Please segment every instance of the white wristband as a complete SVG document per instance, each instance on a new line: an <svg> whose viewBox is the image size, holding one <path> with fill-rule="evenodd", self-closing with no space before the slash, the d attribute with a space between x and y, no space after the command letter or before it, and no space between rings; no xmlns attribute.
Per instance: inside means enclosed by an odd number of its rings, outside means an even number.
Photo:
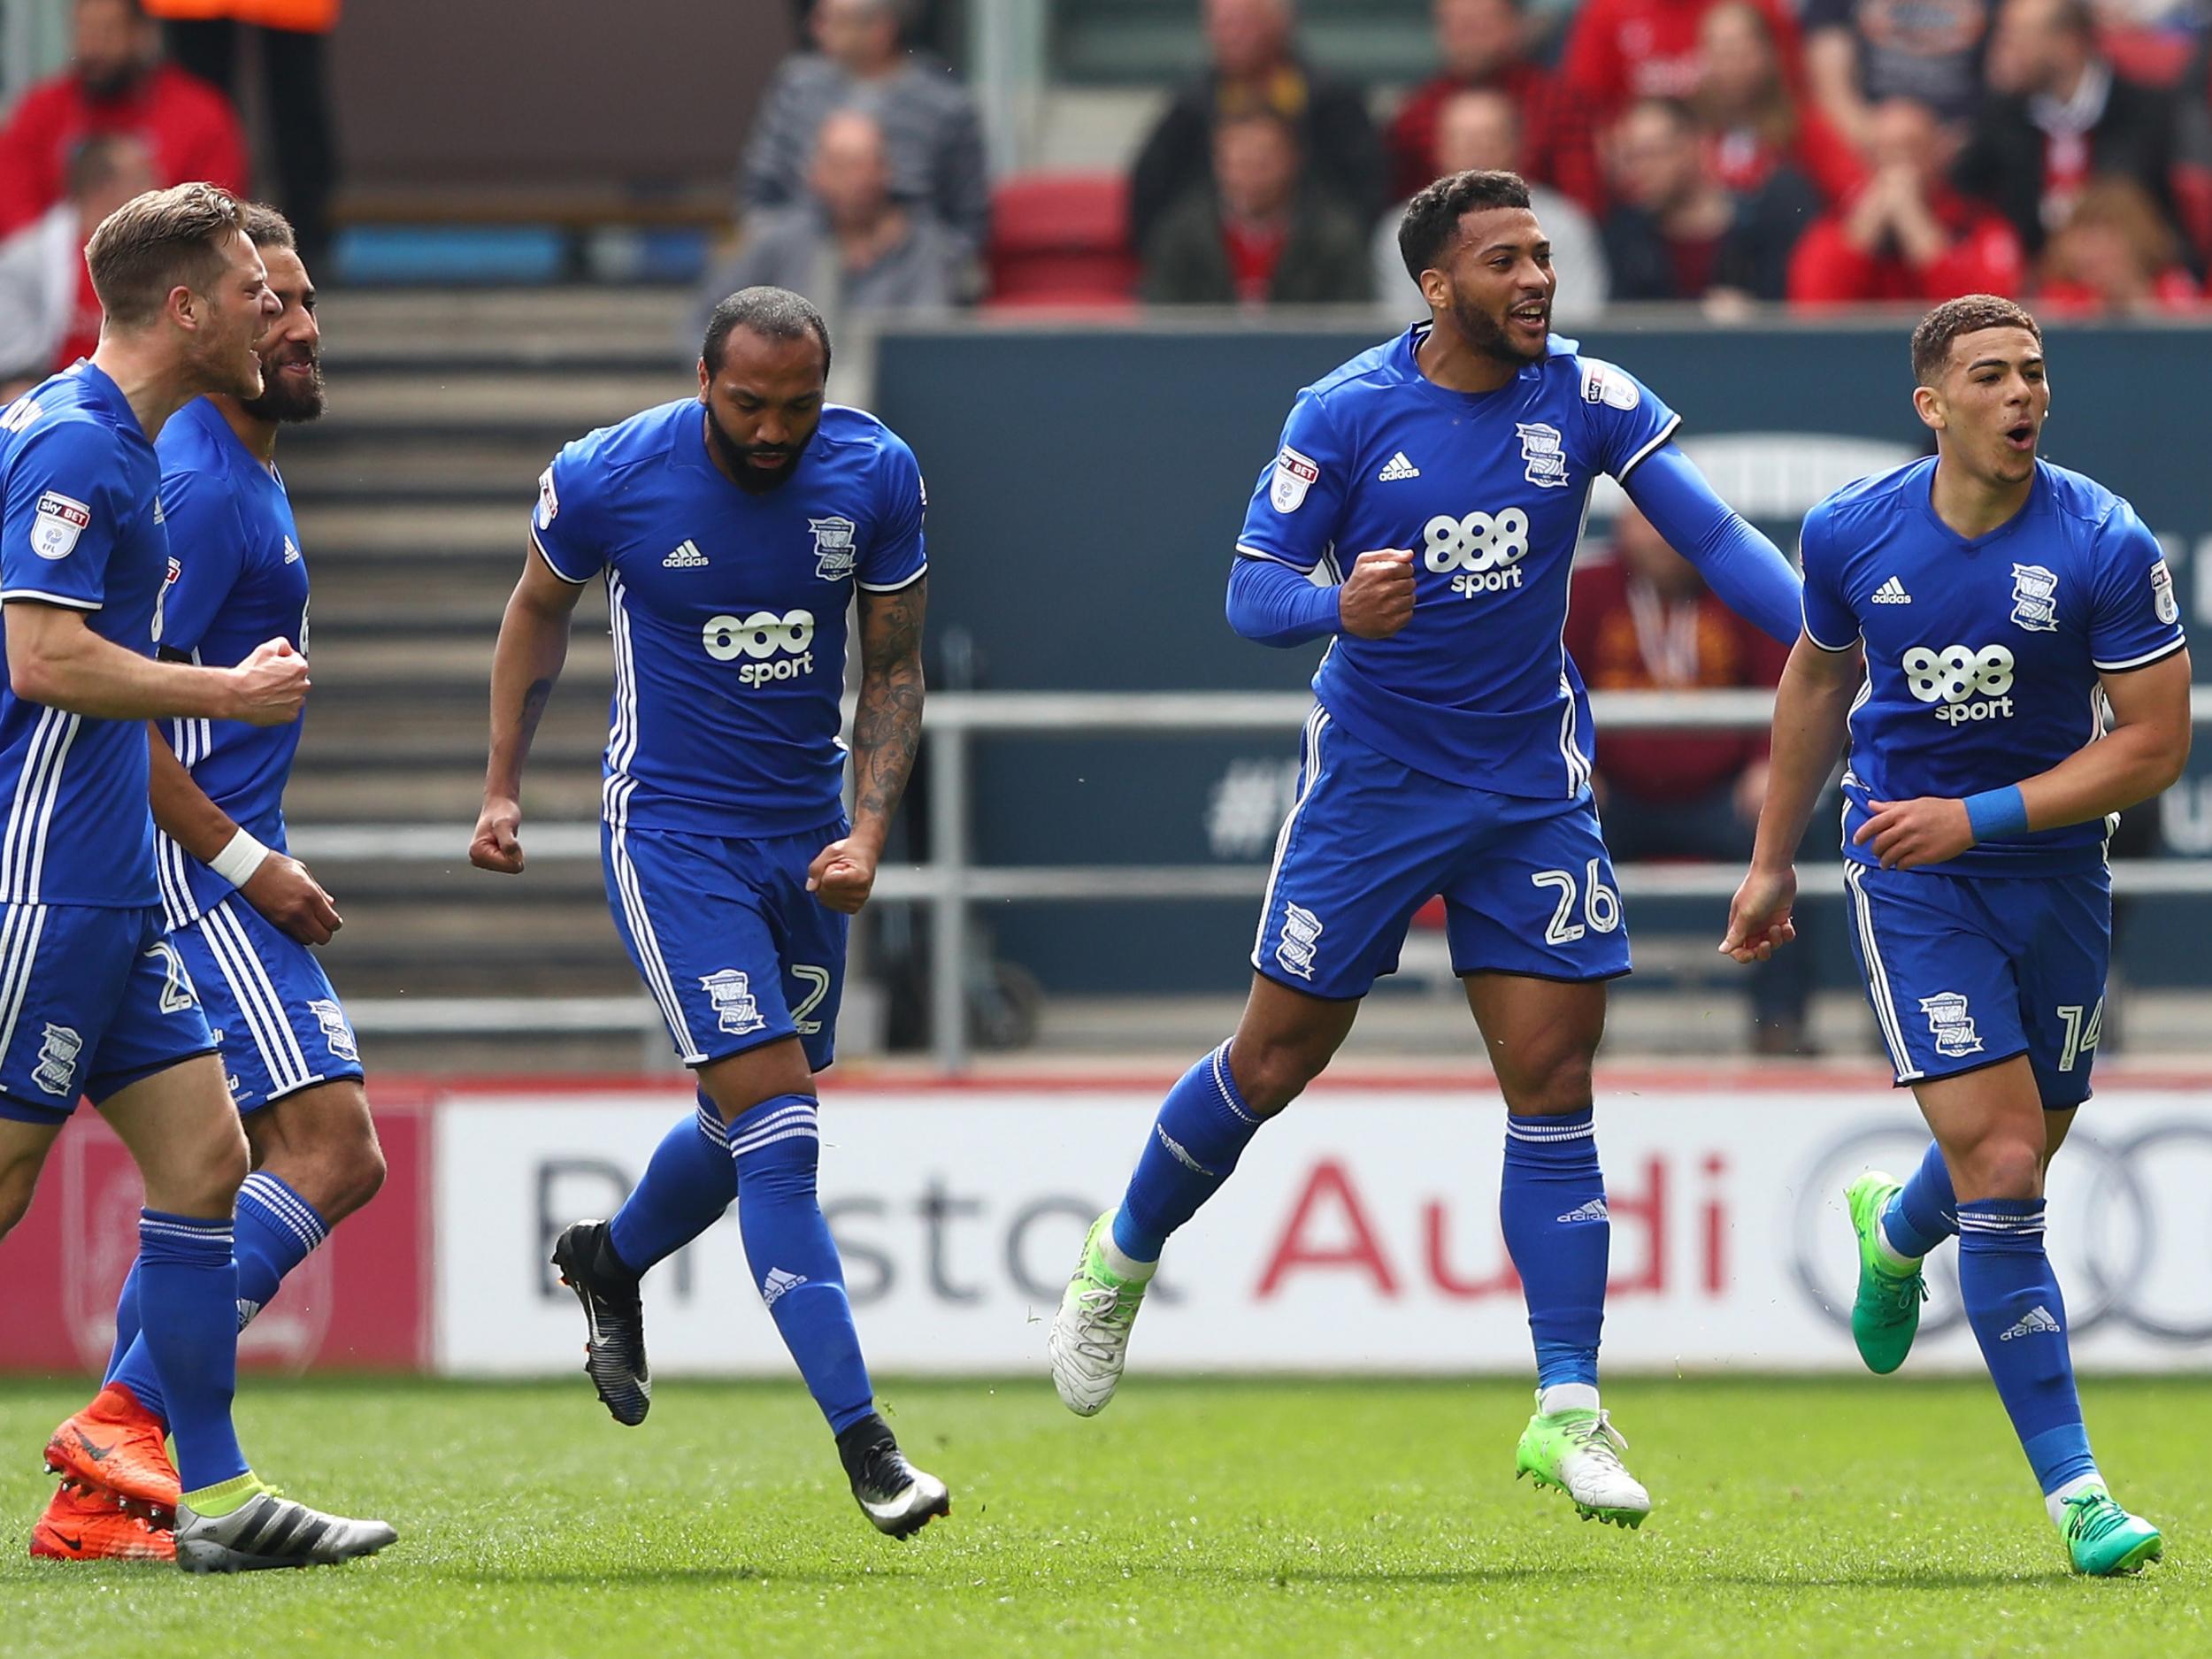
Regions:
<svg viewBox="0 0 2212 1659"><path fill-rule="evenodd" d="M242 827L226 846L210 863L211 870L234 887L242 887L256 872L271 850Z"/></svg>

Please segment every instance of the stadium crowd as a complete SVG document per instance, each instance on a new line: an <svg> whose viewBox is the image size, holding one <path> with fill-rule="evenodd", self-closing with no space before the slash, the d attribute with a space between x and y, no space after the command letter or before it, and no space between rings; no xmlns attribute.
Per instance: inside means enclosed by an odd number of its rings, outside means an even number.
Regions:
<svg viewBox="0 0 2212 1659"><path fill-rule="evenodd" d="M942 62L900 46L898 0L818 0L809 23L816 46L783 67L747 150L742 204L786 239L794 210L827 225L837 216L809 164L826 115L849 105L876 120L904 238L979 250L983 267L952 292L995 304L1409 303L1392 249L1399 204L1432 177L1465 165L1513 166L1531 180L1563 255L1562 316L1585 316L1605 303L1692 302L1724 318L1752 301L1812 307L1874 302L1926 303L1972 291L1999 291L2077 316L2158 312L2202 303L2212 246L2212 11L2189 0L1608 0L1561 8L1527 0L1433 0L1435 73L1402 93L1356 86L1302 50L1293 0L1203 0L1206 69L1170 93L1116 189L1077 177L1001 180L993 214L974 107ZM937 303L936 279L880 281L879 265L920 265L902 238L844 238L832 294L856 304Z"/></svg>

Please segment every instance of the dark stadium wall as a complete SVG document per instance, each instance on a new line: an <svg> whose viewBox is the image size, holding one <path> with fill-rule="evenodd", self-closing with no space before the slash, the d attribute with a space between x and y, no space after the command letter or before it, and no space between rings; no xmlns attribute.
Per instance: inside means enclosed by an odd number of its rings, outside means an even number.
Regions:
<svg viewBox="0 0 2212 1659"><path fill-rule="evenodd" d="M1000 332L917 331L882 341L875 408L914 444L931 485L933 684L967 675L984 689L1299 689L1319 650L1274 651L1238 640L1223 619L1224 592L1236 529L1298 388L1379 337L1381 329L1047 333L1032 328ZM998 739L977 744L976 856L986 863L1264 863L1294 774L1296 732L1279 737ZM1925 439L1910 407L1905 319L1856 326L1717 332L1699 327L1591 333L1585 349L1624 365L1684 415L1684 436L1770 448L1771 461L1750 471L1778 500L1792 494L1787 471L1828 443L1875 442L1900 459ZM2055 399L2044 453L2127 494L2167 545L2188 616L2212 626L2212 558L2196 557L2200 539L2212 539L2212 504L2185 435L2198 430L2197 388L2212 380L2212 331L2122 328L2055 330L2049 345ZM1255 905L1240 902L1201 904L998 905L980 911L1001 955L1022 963L1056 990L1230 989L1244 982ZM2212 983L2212 961L2189 941L2195 907L2133 905L2122 943L2129 972L2139 979ZM2212 779L2190 778L2167 798L2169 842L2193 853L2212 852ZM1648 934L1707 926L1709 915L1640 903L1630 921ZM1795 516L1761 518L1762 527L1793 553Z"/></svg>
<svg viewBox="0 0 2212 1659"><path fill-rule="evenodd" d="M734 180L738 157L762 89L794 41L789 0L628 0L613 6L583 0L379 0L349 8L331 45L337 121L347 182L358 187L482 186L511 181L537 187L661 186Z"/></svg>

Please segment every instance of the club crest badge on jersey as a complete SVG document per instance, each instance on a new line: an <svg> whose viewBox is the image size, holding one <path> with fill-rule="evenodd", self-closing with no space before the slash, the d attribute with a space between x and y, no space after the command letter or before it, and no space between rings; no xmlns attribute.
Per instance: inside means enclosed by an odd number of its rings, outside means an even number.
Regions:
<svg viewBox="0 0 2212 1659"><path fill-rule="evenodd" d="M741 1035L765 1029L766 1022L749 987L749 976L743 971L726 969L701 978L700 984L706 992L718 1020L719 1029L726 1033Z"/></svg>
<svg viewBox="0 0 2212 1659"><path fill-rule="evenodd" d="M57 561L68 556L73 549L82 531L91 524L88 504L49 489L38 498L31 535L32 549L40 557Z"/></svg>
<svg viewBox="0 0 2212 1659"><path fill-rule="evenodd" d="M306 1003L307 1010L317 1020L331 1054L341 1060L358 1063L358 1055L356 1037L340 1005L332 999L314 999Z"/></svg>
<svg viewBox="0 0 2212 1659"><path fill-rule="evenodd" d="M1927 1018L1938 1053L1946 1057L1961 1057L1982 1051L1983 1047L1969 1010L1968 999L1962 993L1943 992L1919 1000L1919 1006Z"/></svg>
<svg viewBox="0 0 2212 1659"><path fill-rule="evenodd" d="M33 1079L37 1087L50 1094L65 1097L73 1091L78 1058L82 1047L82 1039L75 1030L47 1023Z"/></svg>
<svg viewBox="0 0 2212 1659"><path fill-rule="evenodd" d="M1558 429L1547 424L1517 424L1525 463L1525 476L1530 483L1547 488L1566 488L1569 483L1567 458L1563 451L1563 437Z"/></svg>
<svg viewBox="0 0 2212 1659"><path fill-rule="evenodd" d="M2055 571L2038 565L2016 564L2012 566L2015 580L2012 620L2024 630L2055 632L2058 627L2055 592L2059 580Z"/></svg>
<svg viewBox="0 0 2212 1659"><path fill-rule="evenodd" d="M2178 620L2179 610L2172 576L2166 560L2162 557L2154 562L2150 572L2150 582L2155 615L2162 624L2171 625Z"/></svg>
<svg viewBox="0 0 2212 1659"><path fill-rule="evenodd" d="M1278 511L1286 514L1296 511L1303 504L1310 487L1318 480L1319 471L1317 462L1286 445L1278 455L1270 491L1270 501Z"/></svg>
<svg viewBox="0 0 2212 1659"><path fill-rule="evenodd" d="M827 581L841 580L854 574L856 561L856 523L841 516L808 520L815 540L818 578Z"/></svg>

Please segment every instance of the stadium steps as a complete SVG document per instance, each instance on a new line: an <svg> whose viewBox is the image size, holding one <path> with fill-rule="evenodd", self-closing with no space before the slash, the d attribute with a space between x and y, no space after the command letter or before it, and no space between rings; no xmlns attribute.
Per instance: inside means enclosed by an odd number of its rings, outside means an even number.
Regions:
<svg viewBox="0 0 2212 1659"><path fill-rule="evenodd" d="M689 296L600 288L453 293L336 291L323 308L331 407L323 421L286 433L280 458L313 573L313 694L287 812L296 828L375 824L451 826L451 859L374 858L317 861L348 922L324 956L343 995L387 1010L365 1035L373 1064L495 1070L634 1068L665 1042L617 1029L558 1033L394 1035L385 1027L416 999L438 1003L503 998L642 998L610 921L595 860L540 858L520 881L472 870L465 851L481 792L490 657L501 613L523 565L538 476L563 442L688 389L681 345ZM526 800L528 824L595 818L611 669L603 595L595 586L581 595L563 683L539 730Z"/></svg>

